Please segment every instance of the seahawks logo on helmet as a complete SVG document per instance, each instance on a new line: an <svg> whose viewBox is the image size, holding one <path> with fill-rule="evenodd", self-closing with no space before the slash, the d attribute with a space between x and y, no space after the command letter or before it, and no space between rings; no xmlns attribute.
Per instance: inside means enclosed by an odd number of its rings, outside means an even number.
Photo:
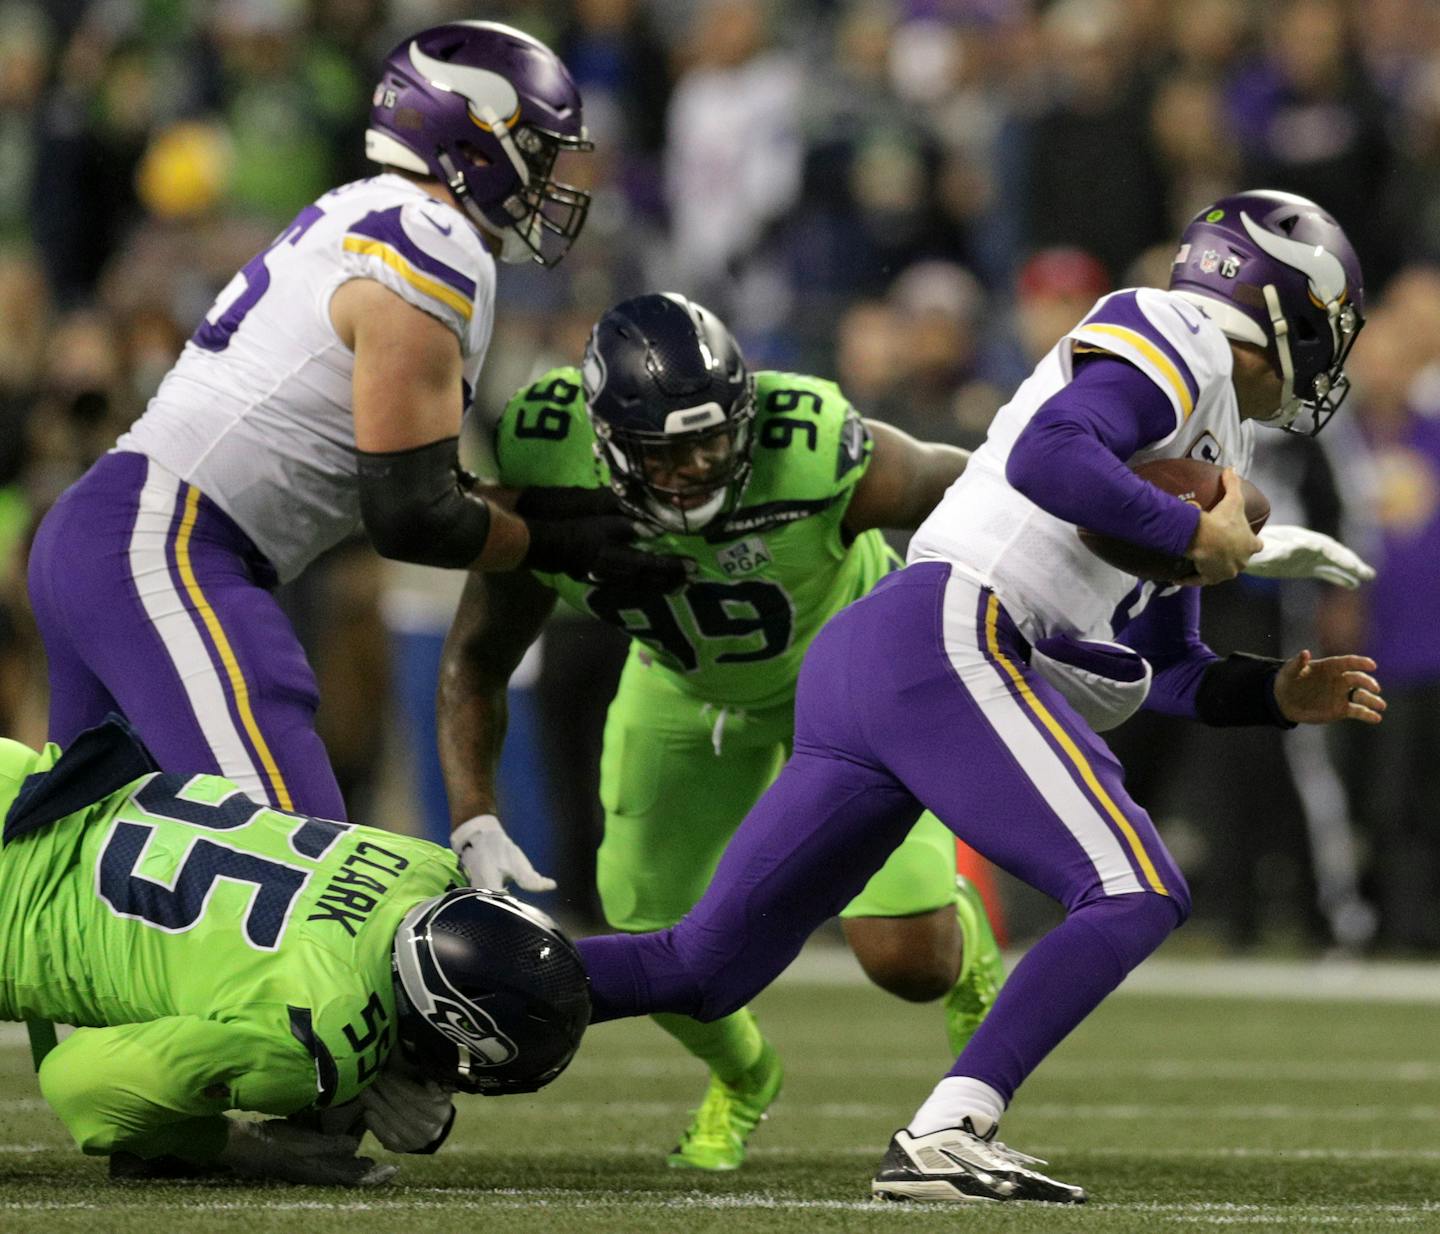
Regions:
<svg viewBox="0 0 1440 1234"><path fill-rule="evenodd" d="M573 1057L590 1016L588 981L576 948L543 913L502 893L466 886L414 905L396 932L393 953L399 1044L409 1062L430 1078L463 1091L496 1094L534 1091L558 1075Z"/></svg>
<svg viewBox="0 0 1440 1234"><path fill-rule="evenodd" d="M466 1008L457 1003L442 997L436 997L432 1006L425 1010L426 1018L435 1029L448 1037L464 1043L471 1052L471 1065L496 1066L511 1062L521 1053L514 1042L505 1035L483 1009L476 1007Z"/></svg>

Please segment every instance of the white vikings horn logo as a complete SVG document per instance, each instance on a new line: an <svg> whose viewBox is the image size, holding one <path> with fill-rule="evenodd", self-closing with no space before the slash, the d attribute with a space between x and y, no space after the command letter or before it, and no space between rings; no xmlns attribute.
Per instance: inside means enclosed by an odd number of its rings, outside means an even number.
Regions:
<svg viewBox="0 0 1440 1234"><path fill-rule="evenodd" d="M514 123L520 113L520 100L514 85L503 75L486 69L443 62L426 54L412 41L408 57L418 73L434 85L466 97L471 117L488 130L492 125L490 117L498 117L507 126Z"/></svg>
<svg viewBox="0 0 1440 1234"><path fill-rule="evenodd" d="M1266 253L1305 274L1318 301L1327 306L1337 301L1344 295L1346 288L1345 270L1339 258L1320 245L1309 244L1266 231L1253 222L1247 214L1241 212L1241 220L1252 240Z"/></svg>

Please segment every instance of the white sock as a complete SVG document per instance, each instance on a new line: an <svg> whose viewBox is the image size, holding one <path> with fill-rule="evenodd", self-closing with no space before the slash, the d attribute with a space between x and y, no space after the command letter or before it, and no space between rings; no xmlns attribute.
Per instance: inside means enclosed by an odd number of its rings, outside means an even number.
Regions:
<svg viewBox="0 0 1440 1234"><path fill-rule="evenodd" d="M977 1132L983 1135L1001 1119L1006 1103L998 1091L978 1079L962 1076L950 1076L941 1080L910 1121L907 1128L911 1135L918 1137L943 1129L958 1127L964 1118L969 1117Z"/></svg>

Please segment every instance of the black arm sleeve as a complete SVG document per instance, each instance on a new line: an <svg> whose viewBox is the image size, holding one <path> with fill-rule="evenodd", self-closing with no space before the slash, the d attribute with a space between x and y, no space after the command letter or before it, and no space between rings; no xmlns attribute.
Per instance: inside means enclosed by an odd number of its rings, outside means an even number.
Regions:
<svg viewBox="0 0 1440 1234"><path fill-rule="evenodd" d="M468 491L475 481L458 466L458 437L450 437L405 451L383 453L357 452L361 518L377 550L384 557L420 564L448 568L467 568L482 554L492 519L486 502Z"/></svg>
<svg viewBox="0 0 1440 1234"><path fill-rule="evenodd" d="M1280 710L1274 695L1274 680L1283 660L1241 653L1235 653L1209 664L1204 673L1195 698L1195 714L1203 723L1213 726L1264 725L1285 728L1297 727Z"/></svg>

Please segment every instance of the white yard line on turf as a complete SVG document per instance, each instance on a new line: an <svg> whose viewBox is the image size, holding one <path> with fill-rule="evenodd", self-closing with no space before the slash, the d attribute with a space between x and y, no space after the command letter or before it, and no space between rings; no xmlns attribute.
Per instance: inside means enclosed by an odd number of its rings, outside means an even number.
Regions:
<svg viewBox="0 0 1440 1234"><path fill-rule="evenodd" d="M1319 1161L1349 1162L1380 1161L1440 1162L1440 1149L1416 1148L1280 1148L1228 1147L1198 1148L1186 1147L1145 1149L1101 1147L1077 1149L1072 1145L1027 1142L1026 1148L1042 1156L1076 1158L1175 1161L1212 1161L1234 1159L1274 1162ZM819 1149L756 1146L749 1151L751 1161L812 1159L818 1155L862 1161L878 1160L881 1151L874 1145L830 1147ZM655 1156L653 1145L638 1146L599 1146L587 1148L587 1156L614 1161L651 1161ZM33 1155L50 1151L70 1155L71 1145L57 1141L51 1144L0 1144L0 1155ZM452 1145L446 1147L446 1157L475 1157L494 1160L494 1146ZM536 1159L573 1158L573 1149L538 1149L526 1154Z"/></svg>
<svg viewBox="0 0 1440 1234"><path fill-rule="evenodd" d="M596 1210L829 1211L862 1212L905 1220L920 1214L935 1215L936 1205L879 1204L871 1200L790 1199L762 1193L711 1194L698 1192L640 1191L594 1195L554 1189L517 1190L505 1189L479 1193L441 1190L438 1198L426 1198L427 1188L365 1200L283 1200L254 1195L232 1201L207 1201L195 1197L173 1200L119 1197L104 1203L92 1201L0 1201L0 1211L213 1212L322 1212L333 1213L441 1211L552 1211ZM1333 1227L1381 1222L1400 1225L1434 1220L1440 1213L1438 1204L1268 1205L1201 1203L1093 1203L1091 1210L1163 1217L1171 1224L1298 1224Z"/></svg>

